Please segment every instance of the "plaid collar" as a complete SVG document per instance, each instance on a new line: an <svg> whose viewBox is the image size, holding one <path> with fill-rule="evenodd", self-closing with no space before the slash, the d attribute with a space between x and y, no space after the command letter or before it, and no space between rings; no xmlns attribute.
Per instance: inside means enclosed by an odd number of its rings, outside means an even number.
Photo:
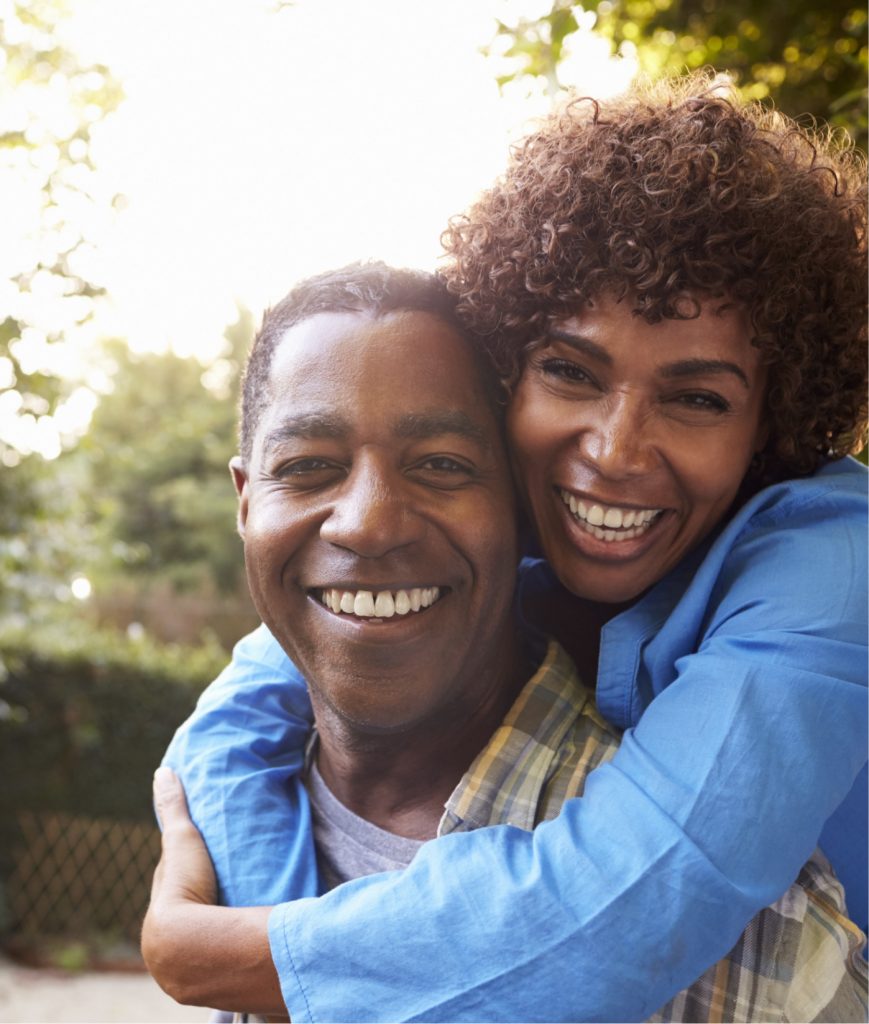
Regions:
<svg viewBox="0 0 869 1024"><path fill-rule="evenodd" d="M537 823L543 789L551 777L565 739L580 715L589 715L608 733L613 732L596 711L592 692L581 683L573 662L557 642L550 640L542 663L520 693L501 725L465 774L449 799L438 829L438 836L460 829L465 830L505 823L529 830Z"/></svg>

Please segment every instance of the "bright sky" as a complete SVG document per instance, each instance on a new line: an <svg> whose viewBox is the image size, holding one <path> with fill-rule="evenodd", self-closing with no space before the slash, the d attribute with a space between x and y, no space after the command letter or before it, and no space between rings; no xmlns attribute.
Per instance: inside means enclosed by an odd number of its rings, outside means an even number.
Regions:
<svg viewBox="0 0 869 1024"><path fill-rule="evenodd" d="M259 314L301 277L360 258L379 257L393 263L434 268L442 229L504 167L508 144L547 103L540 93L529 96L527 83L500 97L494 77L503 69L478 51L494 37L495 21L542 14L551 6L546 0L304 0L276 13L266 0L73 0L66 36L83 59L105 62L120 80L127 99L99 129L93 154L104 190L125 195L125 207L111 216L93 216L88 274L108 289L110 298L93 331L125 338L138 350L170 347L208 362L220 351L225 325L234 320L237 301ZM586 92L605 95L625 87L633 70L626 62L610 62L605 42L580 31L562 75ZM40 336L36 330L27 342L38 355ZM51 296L45 295L40 314L47 317ZM79 397L79 416L86 415L87 398ZM29 215L17 202L19 219Z"/></svg>

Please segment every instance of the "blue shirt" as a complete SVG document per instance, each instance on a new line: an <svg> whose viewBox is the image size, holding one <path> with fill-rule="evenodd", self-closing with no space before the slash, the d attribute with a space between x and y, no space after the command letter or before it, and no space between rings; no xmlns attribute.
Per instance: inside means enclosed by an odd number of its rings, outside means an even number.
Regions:
<svg viewBox="0 0 869 1024"><path fill-rule="evenodd" d="M286 784L301 766L310 710L302 680L263 627L239 643L232 664L204 694L194 715L178 732L166 757L184 778L193 817L207 840L225 903L277 904L269 923L272 954L293 1021L356 1020L635 1020L647 1017L730 949L750 918L790 886L819 840L845 883L852 918L865 921L867 696L866 472L851 459L827 465L811 478L778 484L759 493L687 560L603 630L597 691L598 708L625 735L616 757L590 774L585 793L531 833L507 825L444 837L426 845L406 871L356 880L315 901L317 882L307 802L302 788ZM523 568L523 587L546 585L547 567L535 562Z"/></svg>

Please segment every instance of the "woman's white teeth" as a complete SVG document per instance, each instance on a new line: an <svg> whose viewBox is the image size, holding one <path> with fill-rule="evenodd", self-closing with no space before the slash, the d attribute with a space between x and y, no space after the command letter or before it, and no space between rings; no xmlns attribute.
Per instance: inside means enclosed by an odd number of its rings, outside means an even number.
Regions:
<svg viewBox="0 0 869 1024"><path fill-rule="evenodd" d="M625 510L614 507L605 507L598 504L589 504L562 490L561 497L574 516L587 531L599 539L609 542L632 539L646 532L651 522L659 516L661 509Z"/></svg>
<svg viewBox="0 0 869 1024"><path fill-rule="evenodd" d="M396 615L402 616L429 607L439 599L441 590L437 587L428 587L394 591L344 591L336 589L326 589L320 592L320 600L327 608L336 613L352 614L358 617L377 618L390 618Z"/></svg>

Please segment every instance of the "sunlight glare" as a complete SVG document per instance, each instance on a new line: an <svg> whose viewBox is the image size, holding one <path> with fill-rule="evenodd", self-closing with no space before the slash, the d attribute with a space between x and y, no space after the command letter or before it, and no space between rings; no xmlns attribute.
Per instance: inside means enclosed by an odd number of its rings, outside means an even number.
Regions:
<svg viewBox="0 0 869 1024"><path fill-rule="evenodd" d="M77 0L66 34L85 60L105 62L121 80L127 97L117 112L95 127L93 153L102 181L127 197L122 209L95 225L85 266L109 291L94 331L121 334L136 351L172 350L211 363L224 349L223 333L242 303L258 316L300 277L359 258L377 257L394 263L434 268L440 251L439 236L449 216L462 210L503 168L509 145L548 101L536 86L497 91L494 63L478 51L494 38L495 18L537 17L549 5L542 0L444 0L437 4L410 4L405 0L372 0L368 3L302 0L278 13L250 0L176 2L172 0ZM610 61L605 43L584 30L574 34L564 71L571 84L609 94L624 86L625 64Z"/></svg>

